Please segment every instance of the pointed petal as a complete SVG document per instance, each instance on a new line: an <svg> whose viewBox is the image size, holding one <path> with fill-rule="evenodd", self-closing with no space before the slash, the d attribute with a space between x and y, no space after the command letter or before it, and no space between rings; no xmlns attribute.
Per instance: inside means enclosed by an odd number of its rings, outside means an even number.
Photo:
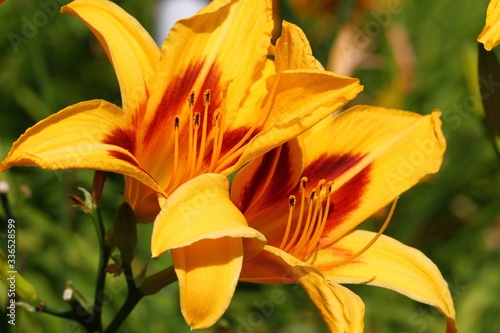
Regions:
<svg viewBox="0 0 500 333"><path fill-rule="evenodd" d="M73 105L41 121L26 131L13 145L12 149L0 166L0 171L4 171L13 166L37 166L49 170L74 169L89 169L113 172L132 177L160 193L164 192L150 175L142 169L140 164L132 154L135 138L131 135L135 132L129 130L127 115L118 107L110 103L100 100L93 100Z"/></svg>
<svg viewBox="0 0 500 333"><path fill-rule="evenodd" d="M114 67L120 86L124 111L135 111L146 99L151 86L160 57L160 52L153 39L135 18L126 13L122 8L110 1L76 0L61 8L61 12L72 14L81 19L93 32L103 47Z"/></svg>
<svg viewBox="0 0 500 333"><path fill-rule="evenodd" d="M435 264L422 253L391 238L383 235L365 252L359 257L344 264L338 265L334 263L344 259L360 250L373 239L376 233L365 231L354 231L327 248L320 250L310 263L314 265L330 280L340 283L350 283L374 285L394 290L419 302L431 305L441 312L447 319L448 324L447 333L456 332L455 321L455 311L449 288Z"/></svg>
<svg viewBox="0 0 500 333"><path fill-rule="evenodd" d="M346 288L336 283L329 283L321 273L317 269L302 262L289 254L271 246L266 245L265 250L252 260L248 262L244 263L240 280L252 282L277 283L294 283L300 283L318 309L324 320L331 332L354 332L359 333L363 331L364 304L358 296ZM258 268L261 263L270 269L266 269Z"/></svg>
<svg viewBox="0 0 500 333"><path fill-rule="evenodd" d="M207 143L213 139L213 118L216 110L224 110L225 129L229 128L240 111L240 106L255 82L261 79L268 60L267 55L272 29L271 5L269 0L251 1L214 1L191 18L180 21L173 27L163 45L157 83L150 99L144 120L145 126L139 129L141 140L145 142L145 148L138 157L148 163L145 167L158 179L160 184L167 183L163 178L168 172L159 169L164 165L172 165L169 161L174 144L172 138L165 138L165 132L172 132L174 125L174 117L179 116L179 135L181 139L179 145L179 169L184 171L188 152L187 148L189 127L192 117L188 101L190 94L194 93L194 111L204 114L204 92L210 89L210 104L207 111ZM165 163L149 162L141 157L152 155L162 156L166 159ZM200 128L204 126L203 116ZM262 89L258 89L258 93L262 93Z"/></svg>
<svg viewBox="0 0 500 333"><path fill-rule="evenodd" d="M357 79L337 75L330 72L306 70L292 70L277 74L268 79L267 83L270 94L264 103L264 114L268 114L259 132L247 145L241 156L236 164L223 172L226 174L230 174L254 158L285 142L290 140L299 135L353 99L362 89Z"/></svg>
<svg viewBox="0 0 500 333"><path fill-rule="evenodd" d="M312 70L319 69L317 61L314 57L309 43L303 31L297 26L283 20L281 37L277 40L275 52L276 54L276 62L277 72L281 72L286 70L303 69L310 69Z"/></svg>
<svg viewBox="0 0 500 333"><path fill-rule="evenodd" d="M257 231L248 227L245 218L229 199L229 182L225 176L218 174L203 174L188 181L175 190L162 207L161 211L155 222L152 237L152 257L157 257L167 250L184 247L204 239L218 239L223 237L242 238L250 238L255 240L255 249L262 248L265 238Z"/></svg>
<svg viewBox="0 0 500 333"><path fill-rule="evenodd" d="M254 81L260 77L267 61L266 57L270 43L272 27L271 5L269 0L257 0L252 2L244 1L213 1L191 18L185 19L176 23L170 32L162 47L161 74L166 80L160 80L157 89L161 96L152 96L156 98L171 97L165 83L176 77L182 81L180 86L184 89L181 93L183 101L187 99L190 92L194 91L198 97L202 95L205 89L211 89L216 98L226 83L231 81L230 93L227 97L227 110L234 114L226 114L229 124L235 116L240 105ZM220 105L214 105L214 109Z"/></svg>
<svg viewBox="0 0 500 333"><path fill-rule="evenodd" d="M427 174L438 172L446 145L441 129L440 112L436 111L426 116L404 111L364 106L355 106L337 117L327 119L304 135L304 144L307 148L305 167L303 175L309 178L310 183L315 185L319 180L334 181L331 203L333 208L330 212L321 242L320 247L327 246L359 224L414 185Z"/></svg>
<svg viewBox="0 0 500 333"><path fill-rule="evenodd" d="M479 42L483 43L486 50L491 51L495 47L500 44L500 0L491 0L488 6L486 14L486 22L484 27L477 39Z"/></svg>
<svg viewBox="0 0 500 333"><path fill-rule="evenodd" d="M225 237L218 239L205 239L185 247L171 250L172 259L179 282L181 312L191 329L202 329L212 327L225 311L230 303L236 287L243 260L243 247L241 238L233 238Z"/></svg>

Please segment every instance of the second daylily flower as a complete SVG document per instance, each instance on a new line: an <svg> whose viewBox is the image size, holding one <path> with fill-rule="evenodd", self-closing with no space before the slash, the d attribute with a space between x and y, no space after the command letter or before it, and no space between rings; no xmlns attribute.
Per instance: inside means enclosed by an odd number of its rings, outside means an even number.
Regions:
<svg viewBox="0 0 500 333"><path fill-rule="evenodd" d="M454 306L448 286L435 264L419 251L381 234L361 230L353 231L360 223L414 185L424 176L439 171L446 145L441 129L440 112L435 110L431 115L423 116L410 112L357 105L335 117L329 117L302 135L274 149L249 163L236 175L231 188L231 199L243 213L249 225L265 235L267 242L264 250L243 264L240 280L259 283L300 283L315 304L332 332L363 332L364 305L359 297L339 284L350 283L374 285L394 290L415 300L433 306L447 318L447 333L456 332ZM277 69L317 68L307 41L298 27L284 23L282 36L276 45L276 54L286 53L289 57L277 59ZM388 223L395 207L395 202L384 225Z"/></svg>
<svg viewBox="0 0 500 333"><path fill-rule="evenodd" d="M48 170L81 168L115 172L125 175L124 198L132 207L139 222L155 221L152 250L154 258L170 249L180 286L182 311L189 325L195 329L212 325L225 310L232 296L242 265L244 248L249 255L262 249L265 239L261 233L248 227L244 217L228 198L228 181L223 175L229 175L253 159L297 136L355 97L361 89L358 80L315 69L276 70L273 61L268 58L272 27L271 4L268 0L246 1L216 0L193 17L179 22L173 28L160 51L151 38L138 22L116 5L106 0L77 0L62 8L62 12L75 15L89 27L99 40L115 69L122 95L122 108L100 99L72 105L33 126L15 143L0 167L0 172L17 165L36 165ZM276 61L287 57L286 53L276 54Z"/></svg>

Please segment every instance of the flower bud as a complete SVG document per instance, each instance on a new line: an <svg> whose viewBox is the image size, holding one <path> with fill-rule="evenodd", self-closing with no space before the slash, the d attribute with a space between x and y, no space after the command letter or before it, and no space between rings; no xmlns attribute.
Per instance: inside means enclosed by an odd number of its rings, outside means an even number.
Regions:
<svg viewBox="0 0 500 333"><path fill-rule="evenodd" d="M122 260L124 264L129 265L132 261L134 255L134 251L137 244L137 230L134 213L129 204L125 202L120 205L117 210L113 219L113 227L115 236L116 244L121 253Z"/></svg>

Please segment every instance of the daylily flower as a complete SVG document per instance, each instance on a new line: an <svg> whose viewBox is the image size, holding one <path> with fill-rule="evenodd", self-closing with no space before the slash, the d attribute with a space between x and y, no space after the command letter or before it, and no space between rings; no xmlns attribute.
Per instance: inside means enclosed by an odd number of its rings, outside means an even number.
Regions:
<svg viewBox="0 0 500 333"><path fill-rule="evenodd" d="M244 250L248 257L261 250L265 239L262 234L248 226L244 217L229 199L227 176L257 157L299 135L355 97L361 89L358 80L315 69L293 69L276 71L273 60L269 59L272 20L270 0L242 1L215 0L191 18L180 21L174 26L160 50L149 35L137 21L116 5L106 0L77 0L62 8L62 13L70 13L81 19L97 37L114 67L122 94L122 108L102 100L85 101L68 107L36 124L17 140L0 167L0 171L19 165L35 165L48 170L81 168L113 172L125 175L124 200L130 204L139 222L155 221L151 252L155 258L170 249L179 282L182 312L191 328L203 328L212 325L221 315L229 304L241 269ZM281 53L276 55L276 61L287 56Z"/></svg>
<svg viewBox="0 0 500 333"><path fill-rule="evenodd" d="M426 116L404 111L362 106L355 106L335 117L327 118L304 134L274 149L249 163L236 175L231 188L231 199L243 213L249 226L261 232L268 239L264 250L250 260L244 262L240 280L259 283L299 283L309 295L332 332L363 332L364 305L359 297L340 284L346 283L367 284L392 289L417 301L433 306L447 318L447 333L456 332L454 306L447 284L434 263L419 251L382 234L354 229L358 225L414 185L424 176L439 171L446 144L441 130L440 111L435 111ZM312 68L316 66L305 44L296 52L288 46L291 36L303 34L297 27L287 24L276 47L276 55L286 51L290 60L285 64L278 61L277 68ZM394 204L384 226L386 226L395 208Z"/></svg>
<svg viewBox="0 0 500 333"><path fill-rule="evenodd" d="M477 39L479 42L483 43L486 50L491 51L495 47L500 44L500 0L491 0L488 6L486 14L486 22L484 27Z"/></svg>

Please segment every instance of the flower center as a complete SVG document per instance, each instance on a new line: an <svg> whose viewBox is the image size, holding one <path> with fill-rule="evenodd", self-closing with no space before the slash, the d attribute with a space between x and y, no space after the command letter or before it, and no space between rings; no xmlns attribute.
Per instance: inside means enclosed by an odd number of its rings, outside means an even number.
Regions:
<svg viewBox="0 0 500 333"><path fill-rule="evenodd" d="M331 200L333 181L327 182L323 179L319 181L315 187L309 191L309 193L306 197L308 178L303 176L300 181L300 192L301 194L300 203L297 203L297 199L294 195L290 195L289 200L289 211L287 223L284 236L278 248L302 260L308 259L317 249L319 242L324 231L330 210L332 209ZM358 257L368 250L373 245L386 229L394 213L399 197L396 197L392 205L388 215L381 228L369 243L360 250L344 259L330 263L333 265L340 265L350 261ZM300 209L298 215L296 213L296 208ZM294 227L293 236L291 234Z"/></svg>
<svg viewBox="0 0 500 333"><path fill-rule="evenodd" d="M231 81L227 81L222 90L222 99L218 108L213 112L211 125L209 122L209 110L212 94L210 89L205 90L203 94L203 110L195 110L196 101L197 97L194 91L190 93L187 99L189 110L189 124L186 124L187 128L187 136L181 136L181 118L179 115L175 116L173 125L174 135L173 167L169 182L165 188L168 195L181 184L204 172L220 172L219 168L226 161L231 160L248 140L257 128L259 124L259 119L249 128L239 141L228 149L223 149L226 151L222 156L224 136L226 129L227 92ZM187 141L187 153L182 154L179 150L179 141L182 139ZM180 170L179 165L180 158L186 158L185 167ZM206 158L206 153L211 153L210 159ZM182 171L182 175L177 173Z"/></svg>
<svg viewBox="0 0 500 333"><path fill-rule="evenodd" d="M327 182L323 179L319 181L315 188L311 189L306 197L308 178L304 176L300 182L300 190L301 196L299 205L294 195L289 196L289 211L287 224L283 238L279 248L289 253L298 258L305 258L316 248L325 227L329 213L331 204L330 199L332 190L333 182ZM295 226L293 234L290 238L291 230L293 223ZM298 217L294 212L298 205L299 210Z"/></svg>

